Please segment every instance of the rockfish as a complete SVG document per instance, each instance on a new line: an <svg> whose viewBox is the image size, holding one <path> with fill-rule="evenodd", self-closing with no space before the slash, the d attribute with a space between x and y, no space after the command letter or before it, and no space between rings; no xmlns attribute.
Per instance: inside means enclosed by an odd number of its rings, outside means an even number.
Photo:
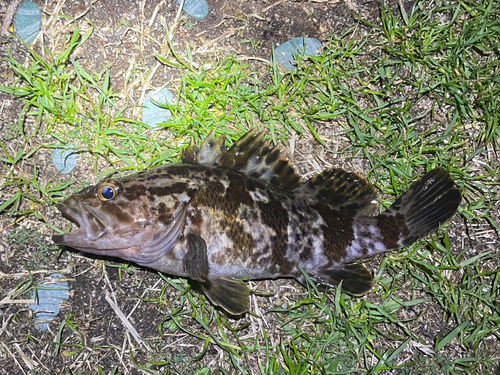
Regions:
<svg viewBox="0 0 500 375"><path fill-rule="evenodd" d="M263 134L252 130L242 137L227 151L224 143L225 137L215 139L213 130L198 149L193 141L182 154L181 163L164 165L122 178L108 178L94 186L87 187L55 206L79 225L79 230L66 234L53 236L54 242L88 253L119 258L172 275L185 276L197 281L212 303L235 315L244 313L247 309L249 291L243 279L257 279L290 277L304 281L298 265L318 284L332 286L342 281L342 291L358 296L368 293L373 284L373 277L363 264L354 261L408 246L453 216L461 200L461 195L447 171L441 168L434 169L418 180L383 213L371 216L377 204L373 186L356 174L335 168L327 170L304 182L277 146L273 147Z"/></svg>

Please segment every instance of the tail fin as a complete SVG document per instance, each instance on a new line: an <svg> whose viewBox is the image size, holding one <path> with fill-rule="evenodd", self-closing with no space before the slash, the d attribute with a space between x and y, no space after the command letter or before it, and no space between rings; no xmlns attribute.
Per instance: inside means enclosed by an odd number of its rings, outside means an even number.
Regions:
<svg viewBox="0 0 500 375"><path fill-rule="evenodd" d="M407 229L407 235L402 241L402 247L409 246L418 239L438 228L440 224L445 222L453 216L459 206L461 199L461 193L455 185L448 172L442 168L437 168L424 175L421 179L416 182L400 197L396 200L392 206L379 216L401 216L405 218L405 222Z"/></svg>

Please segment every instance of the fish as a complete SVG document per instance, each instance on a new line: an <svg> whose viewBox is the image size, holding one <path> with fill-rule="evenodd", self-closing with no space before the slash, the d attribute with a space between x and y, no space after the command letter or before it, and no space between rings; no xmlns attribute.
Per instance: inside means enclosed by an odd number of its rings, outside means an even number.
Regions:
<svg viewBox="0 0 500 375"><path fill-rule="evenodd" d="M416 181L388 208L377 215L372 214L378 208L375 187L357 174L337 168L330 168L307 180L299 176L278 145L272 145L263 132L252 129L245 134L228 149L225 145L225 136L215 138L215 131L211 132L198 148L193 141L183 150L180 163L166 164L121 178L108 178L69 197L55 205L60 212L78 225L79 229L52 237L54 242L87 253L122 259L166 274L189 278L197 282L212 304L233 315L241 315L248 310L249 291L245 280L261 279L294 278L300 282L305 283L304 271L318 286L335 287L341 283L342 291L358 297L366 294L374 284L373 277L361 260L406 247L435 230L454 215L461 201L461 193L446 169L439 167L431 170Z"/></svg>

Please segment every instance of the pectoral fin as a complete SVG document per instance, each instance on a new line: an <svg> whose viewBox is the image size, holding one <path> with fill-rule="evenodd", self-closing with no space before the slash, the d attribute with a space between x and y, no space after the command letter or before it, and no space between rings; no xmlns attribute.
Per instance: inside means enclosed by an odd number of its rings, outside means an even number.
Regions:
<svg viewBox="0 0 500 375"><path fill-rule="evenodd" d="M197 234L193 233L187 234L188 250L183 259L183 266L185 271L189 278L200 282L204 282L208 280L209 268L207 253L207 248L205 240Z"/></svg>
<svg viewBox="0 0 500 375"><path fill-rule="evenodd" d="M363 264L343 264L329 269L323 269L315 273L310 275L311 279L317 283L330 286L338 285L342 280L342 290L347 293L357 296L361 296L367 293L373 287L373 277Z"/></svg>
<svg viewBox="0 0 500 375"><path fill-rule="evenodd" d="M207 296L214 305L219 306L231 314L236 315L240 315L247 311L249 291L245 282L236 279L222 278L216 278L200 284L203 290Z"/></svg>
<svg viewBox="0 0 500 375"><path fill-rule="evenodd" d="M209 266L207 252L207 248L205 240L197 234L193 233L187 234L188 250L183 259L183 267L188 277L199 282L200 285L206 295L214 305L219 306L228 312L234 315L239 315L247 311L249 290L244 282L240 280L227 278L219 278L209 279Z"/></svg>

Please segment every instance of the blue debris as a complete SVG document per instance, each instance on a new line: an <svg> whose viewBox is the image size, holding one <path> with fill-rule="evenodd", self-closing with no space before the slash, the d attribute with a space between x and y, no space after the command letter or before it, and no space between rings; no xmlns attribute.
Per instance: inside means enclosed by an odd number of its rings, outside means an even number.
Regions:
<svg viewBox="0 0 500 375"><path fill-rule="evenodd" d="M167 121L171 114L171 112L167 109L159 106L153 101L163 104L167 103L172 104L173 102L173 95L167 88L163 88L163 89L157 92L153 91L148 94L143 105L142 114L142 122L154 129L158 129L160 127L157 125Z"/></svg>
<svg viewBox="0 0 500 375"><path fill-rule="evenodd" d="M70 145L66 148L62 149L54 149L52 153L52 157L53 163L57 171L62 174L67 174L71 172L76 166L77 162L77 155L74 145Z"/></svg>
<svg viewBox="0 0 500 375"><path fill-rule="evenodd" d="M29 44L33 42L40 31L41 25L41 15L40 11L38 7L34 2L30 1L24 1L19 6L15 15L14 20L15 29L17 34L25 43Z"/></svg>
<svg viewBox="0 0 500 375"><path fill-rule="evenodd" d="M322 48L322 44L319 40L312 38L299 37L290 40L282 44L275 49L274 56L276 63L280 65L287 70L291 71L295 71L296 69L295 65L296 57L310 55L317 56L319 55L318 51Z"/></svg>
<svg viewBox="0 0 500 375"><path fill-rule="evenodd" d="M42 331L46 331L50 322L51 322L59 312L61 301L69 299L69 288L68 284L65 280L64 282L46 283L39 285L37 289L36 296L33 292L32 298L37 302L29 304L29 308L36 314L35 321L35 329ZM61 274L51 274L50 277L57 279L63 278Z"/></svg>
<svg viewBox="0 0 500 375"><path fill-rule="evenodd" d="M207 17L208 13L208 3L204 0L185 0L184 4L183 9L189 16L195 20L199 20L199 21L203 20ZM181 4L181 0L177 0L177 4Z"/></svg>

